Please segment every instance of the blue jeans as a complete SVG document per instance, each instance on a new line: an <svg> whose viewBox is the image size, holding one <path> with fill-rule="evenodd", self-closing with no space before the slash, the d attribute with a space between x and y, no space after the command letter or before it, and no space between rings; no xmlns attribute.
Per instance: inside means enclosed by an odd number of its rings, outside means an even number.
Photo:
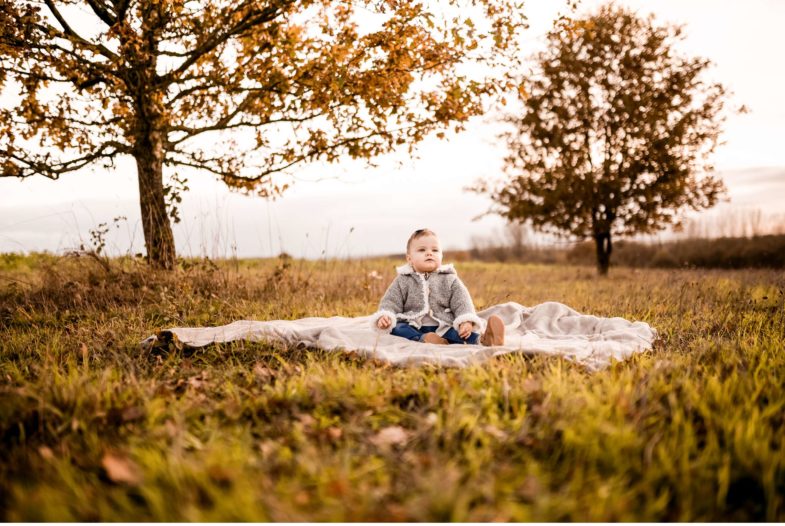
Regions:
<svg viewBox="0 0 785 526"><path fill-rule="evenodd" d="M405 322L398 322L390 334L415 341L421 341L424 334L436 331L437 326L422 326L419 330ZM450 328L442 337L446 339L451 344L470 344L475 345L479 343L479 334L472 332L466 340L462 339L454 328Z"/></svg>

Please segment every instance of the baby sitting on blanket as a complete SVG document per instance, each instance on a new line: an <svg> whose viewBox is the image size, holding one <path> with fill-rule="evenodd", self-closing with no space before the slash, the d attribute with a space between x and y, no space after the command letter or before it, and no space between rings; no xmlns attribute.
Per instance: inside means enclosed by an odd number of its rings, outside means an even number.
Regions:
<svg viewBox="0 0 785 526"><path fill-rule="evenodd" d="M438 237L430 230L423 229L414 231L407 243L407 264L397 268L398 274L381 300L379 310L372 318L374 329L411 340L435 344L481 344L487 346L504 345L504 324L499 316L491 316L481 337L479 332L486 323L477 315L469 293L451 264L442 266L442 253Z"/></svg>

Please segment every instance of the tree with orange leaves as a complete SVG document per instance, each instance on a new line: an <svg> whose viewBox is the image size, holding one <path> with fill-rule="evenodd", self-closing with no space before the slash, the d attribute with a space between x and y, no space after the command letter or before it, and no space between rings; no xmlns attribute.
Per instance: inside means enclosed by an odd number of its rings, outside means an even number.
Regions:
<svg viewBox="0 0 785 526"><path fill-rule="evenodd" d="M519 6L503 0L447 0L440 2L289 0L0 0L0 87L19 93L12 107L2 107L0 119L0 175L23 178L35 175L53 178L96 164L111 167L119 156L133 156L137 167L142 222L148 258L153 266L169 269L175 265L175 248L167 206L167 178L178 180L177 170L187 167L215 174L231 188L264 196L278 195L287 187L278 178L302 163L317 161L335 162L343 158L368 159L404 146L410 149L430 133L454 126L459 130L468 119L483 112L489 97L508 87L508 64L516 59L516 40L525 20Z"/></svg>

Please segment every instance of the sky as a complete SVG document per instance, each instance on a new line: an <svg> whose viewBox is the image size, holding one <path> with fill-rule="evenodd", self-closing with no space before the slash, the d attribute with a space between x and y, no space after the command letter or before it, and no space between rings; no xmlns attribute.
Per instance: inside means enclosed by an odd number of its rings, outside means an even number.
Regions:
<svg viewBox="0 0 785 526"><path fill-rule="evenodd" d="M296 257L359 257L402 252L410 232L421 227L437 231L449 256L449 250L470 248L476 238L499 237L504 221L496 216L482 216L490 205L489 198L464 191L479 178L497 178L501 173L504 148L497 142L498 125L489 117L473 120L462 134L448 134L446 141L430 137L419 146L416 159L400 154L381 159L375 169L358 162L306 166L296 172L293 186L275 201L233 193L206 173L188 174L190 191L184 194L180 214L183 221L173 226L178 254L186 256L231 257L269 257L284 251ZM748 114L731 116L725 126L724 142L712 158L719 174L725 181L731 198L703 216L727 215L728 211L758 210L767 217L785 219L780 210L785 194L785 104L782 97L785 72L780 66L785 45L781 24L785 19L785 2L778 0L656 0L626 0L616 2L633 8L643 15L653 12L657 20L684 24L686 37L679 50L707 57L715 63L708 76L723 83L732 93L731 105L749 107ZM16 179L0 178L0 252L50 251L59 253L90 245L90 230L105 222L110 228L106 249L110 255L143 252L135 166L129 158L118 163L114 171L95 170L66 175L59 182L41 178ZM531 28L524 34L527 55L542 48L545 34L566 4L549 0L530 0L525 7ZM583 0L578 13L596 8L601 1Z"/></svg>

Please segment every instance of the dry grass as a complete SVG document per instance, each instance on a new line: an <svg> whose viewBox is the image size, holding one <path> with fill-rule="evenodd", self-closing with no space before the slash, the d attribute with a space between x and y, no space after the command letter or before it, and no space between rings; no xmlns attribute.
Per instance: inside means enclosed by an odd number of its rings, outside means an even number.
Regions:
<svg viewBox="0 0 785 526"><path fill-rule="evenodd" d="M172 275L151 273L134 260L112 260L108 271L94 260L41 256L0 256L0 508L3 520L160 521L480 520L685 521L785 520L785 337L785 277L774 271L671 271L614 269L606 280L586 268L464 263L458 267L479 308L510 299L528 305L555 299L584 312L645 320L664 336L655 350L593 375L565 360L509 356L469 369L396 368L346 355L244 342L205 349L188 356L151 357L139 351L138 340L165 327L217 325L240 319L291 319L305 316L362 315L372 312L392 275L395 261L313 262L282 260L220 262L192 261ZM372 269L383 274L382 281L368 276Z"/></svg>

